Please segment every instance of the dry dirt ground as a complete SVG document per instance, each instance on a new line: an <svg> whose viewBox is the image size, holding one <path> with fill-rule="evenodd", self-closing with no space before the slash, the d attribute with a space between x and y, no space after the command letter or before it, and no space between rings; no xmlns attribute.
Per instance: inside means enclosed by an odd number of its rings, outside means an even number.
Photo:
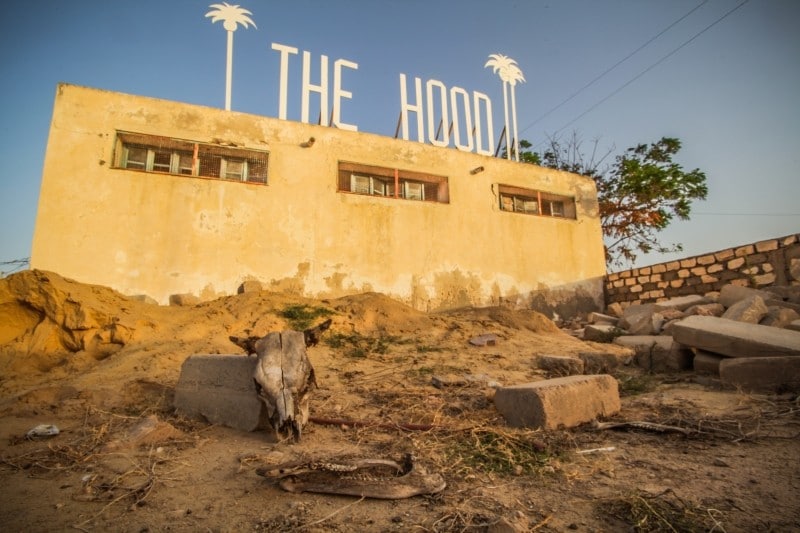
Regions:
<svg viewBox="0 0 800 533"><path fill-rule="evenodd" d="M536 355L622 352L608 345L581 342L559 330L548 318L531 311L491 308L424 314L375 293L317 302L270 292L252 292L191 306L165 307L134 301L102 287L79 284L52 273L32 271L0 279L0 522L3 531L566 531L795 531L800 529L800 403L796 396L751 396L699 383L692 374L648 375L625 365L612 372L621 384L622 410L611 421L643 420L678 427L684 431L598 430L588 427L549 431L509 428L495 409L489 380L506 385L551 378L536 367ZM360 424L308 424L300 444L279 442L268 432L246 433L177 416L171 404L182 361L194 353L238 353L226 337L247 332L259 335L330 317L334 322L323 343L309 350L320 387L311 401L312 418L354 421ZM436 495L389 501L330 495L289 493L257 474L255 469L299 458L400 457L412 451L420 465L445 477L447 489ZM61 433L48 439L27 439L26 432L40 424L55 424ZM432 376L475 377L465 385L435 388ZM471 346L468 340L488 332L497 336L496 346ZM397 424L431 426L424 430L402 430Z"/></svg>

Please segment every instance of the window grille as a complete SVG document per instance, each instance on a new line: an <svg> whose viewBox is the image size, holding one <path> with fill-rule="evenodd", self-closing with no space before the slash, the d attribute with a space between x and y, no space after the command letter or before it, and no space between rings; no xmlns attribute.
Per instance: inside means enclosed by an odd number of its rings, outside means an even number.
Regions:
<svg viewBox="0 0 800 533"><path fill-rule="evenodd" d="M116 168L189 176L220 179L263 184L267 184L268 152L234 147L227 147L159 136L127 132L117 132L115 163Z"/></svg>
<svg viewBox="0 0 800 533"><path fill-rule="evenodd" d="M447 177L417 172L349 162L339 162L337 191L341 192L426 202L449 203L449 190Z"/></svg>
<svg viewBox="0 0 800 533"><path fill-rule="evenodd" d="M500 199L500 210L527 214L576 219L576 208L574 198L520 187L499 184L498 188Z"/></svg>

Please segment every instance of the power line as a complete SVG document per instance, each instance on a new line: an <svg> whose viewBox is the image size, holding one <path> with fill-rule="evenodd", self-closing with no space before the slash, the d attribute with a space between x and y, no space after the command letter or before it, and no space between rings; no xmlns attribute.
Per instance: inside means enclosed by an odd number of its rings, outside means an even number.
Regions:
<svg viewBox="0 0 800 533"><path fill-rule="evenodd" d="M712 23L661 58L608 95L593 105L566 124L555 131L554 135L558 133L579 120L617 94L660 64L685 47L697 38L749 2L751 0L744 0L739 4L730 10Z"/></svg>
<svg viewBox="0 0 800 533"><path fill-rule="evenodd" d="M617 67L650 44L673 27L685 19L709 1L703 0L702 2L678 19L623 58L597 76L572 94L561 102L552 108L521 130L522 133L527 130L573 99L579 94L594 84Z"/></svg>
<svg viewBox="0 0 800 533"><path fill-rule="evenodd" d="M697 215L706 216L772 216L776 217L789 216L800 216L800 213L730 213L708 212L694 212L690 214L693 216Z"/></svg>

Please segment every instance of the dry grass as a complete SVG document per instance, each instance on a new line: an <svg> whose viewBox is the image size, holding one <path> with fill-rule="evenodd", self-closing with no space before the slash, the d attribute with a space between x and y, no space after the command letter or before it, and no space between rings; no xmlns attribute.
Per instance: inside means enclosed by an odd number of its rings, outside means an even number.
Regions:
<svg viewBox="0 0 800 533"><path fill-rule="evenodd" d="M642 491L638 491L615 498L602 501L597 504L598 512L609 517L619 520L630 526L632 531L641 532L685 532L702 531L706 532L717 531L725 532L719 519L721 512L715 509L704 509L680 498L671 488L658 494L653 495Z"/></svg>

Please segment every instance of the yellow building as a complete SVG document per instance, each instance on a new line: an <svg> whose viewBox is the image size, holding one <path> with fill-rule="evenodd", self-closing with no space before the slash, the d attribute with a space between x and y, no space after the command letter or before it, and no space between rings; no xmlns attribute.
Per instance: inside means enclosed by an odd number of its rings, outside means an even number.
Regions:
<svg viewBox="0 0 800 533"><path fill-rule="evenodd" d="M375 135L70 85L58 85L44 167L30 267L54 271L78 281L106 285L128 295L147 295L165 304L171 295L191 293L203 299L234 293L244 281L259 280L265 288L320 298L370 291L379 291L422 310L505 304L563 312L578 305L601 307L605 265L595 186L589 178L523 163Z"/></svg>

